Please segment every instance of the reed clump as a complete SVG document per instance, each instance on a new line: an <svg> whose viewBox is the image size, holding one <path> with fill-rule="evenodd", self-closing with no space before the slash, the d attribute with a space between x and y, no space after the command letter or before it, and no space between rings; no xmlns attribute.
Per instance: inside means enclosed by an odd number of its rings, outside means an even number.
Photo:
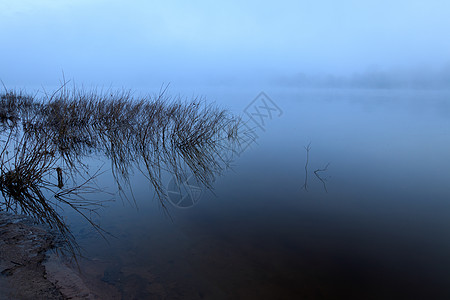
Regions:
<svg viewBox="0 0 450 300"><path fill-rule="evenodd" d="M162 172L166 171L180 178L190 171L200 183L210 188L216 175L227 166L220 153L232 151L239 142L240 119L219 108L199 99L189 101L169 98L164 91L153 97L134 97L130 91L110 92L89 92L79 89L68 89L65 84L53 94L39 98L8 90L0 94L0 123L2 127L0 137L0 190L4 199L0 204L0 209L25 213L57 229L66 236L69 243L74 239L57 210L59 204L67 205L81 214L94 226L99 229L89 216L103 204L85 199L83 193L96 191L92 183L98 173L92 173L85 163L86 158L93 155L103 155L109 159L118 190L130 183L130 176L135 169L143 173L154 188L163 207L167 196L162 181ZM71 178L71 186L63 178Z"/></svg>

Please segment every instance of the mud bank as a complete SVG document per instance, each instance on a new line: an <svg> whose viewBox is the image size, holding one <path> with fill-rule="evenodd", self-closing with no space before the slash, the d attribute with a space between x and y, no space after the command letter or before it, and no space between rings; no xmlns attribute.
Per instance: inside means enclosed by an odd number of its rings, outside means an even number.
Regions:
<svg viewBox="0 0 450 300"><path fill-rule="evenodd" d="M87 287L85 282L76 270L65 263L64 259L58 256L52 251L57 245L56 235L43 225L36 224L33 220L25 216L0 212L0 299L99 299L106 295L102 292L97 292Z"/></svg>

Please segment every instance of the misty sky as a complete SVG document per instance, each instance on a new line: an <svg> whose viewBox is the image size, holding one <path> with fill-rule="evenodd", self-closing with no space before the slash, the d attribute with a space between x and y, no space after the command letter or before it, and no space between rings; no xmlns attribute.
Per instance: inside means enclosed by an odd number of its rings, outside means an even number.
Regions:
<svg viewBox="0 0 450 300"><path fill-rule="evenodd" d="M57 82L61 77L61 73L80 82L95 84L134 85L159 84L163 82L223 83L282 75L304 73L345 75L370 69L439 68L450 64L450 40L447 35L450 28L450 1L421 1L409 0L387 1L351 1L347 0L287 1L159 1L132 0L128 1L94 0L28 0L12 1L0 0L0 29L2 42L0 48L0 79L7 84L24 86Z"/></svg>

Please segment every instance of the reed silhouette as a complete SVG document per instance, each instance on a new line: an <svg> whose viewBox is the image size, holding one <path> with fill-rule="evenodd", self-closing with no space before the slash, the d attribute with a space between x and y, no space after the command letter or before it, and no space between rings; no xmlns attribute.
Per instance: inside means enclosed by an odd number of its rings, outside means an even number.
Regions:
<svg viewBox="0 0 450 300"><path fill-rule="evenodd" d="M155 190L162 207L166 208L167 195L162 180L162 171L169 172L180 178L191 172L206 188L212 188L212 183L217 175L227 167L227 162L218 154L235 150L240 145L240 119L226 111L199 99L188 100L166 96L166 88L156 96L136 98L129 91L107 92L86 91L75 87L70 90L65 82L57 91L39 98L21 92L5 90L0 96L0 188L3 198L0 209L29 215L59 231L72 252L78 250L74 237L56 208L60 205L68 206L79 213L103 235L102 229L93 221L92 216L104 203L87 199L86 195L102 191L94 184L100 170L92 171L85 162L88 157L98 155L106 156L111 164L111 170L121 196L126 197L124 186L130 186L130 177L134 170L140 171L149 181Z"/></svg>

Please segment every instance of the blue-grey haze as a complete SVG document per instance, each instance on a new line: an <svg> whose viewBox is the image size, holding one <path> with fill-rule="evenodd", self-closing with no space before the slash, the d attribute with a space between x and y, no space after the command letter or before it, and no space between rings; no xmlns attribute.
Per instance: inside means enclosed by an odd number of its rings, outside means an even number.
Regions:
<svg viewBox="0 0 450 300"><path fill-rule="evenodd" d="M224 2L200 1L128 1L84 0L62 1L47 0L35 1L29 0L11 1L1 0L0 5L0 29L2 40L0 51L0 77L8 86L57 85L63 70L66 77L88 85L137 87L142 86L158 86L164 82L171 82L175 85L216 84L286 83L304 85L335 85L336 78L332 83L322 78L331 76L347 82L345 86L357 85L359 76L366 80L373 72L386 74L381 87L401 86L438 87L448 86L450 55L450 40L446 37L450 25L450 2L442 0L422 1L417 0L381 1L330 0L312 1L228 1ZM297 80L306 76L308 80ZM377 81L375 87L381 86Z"/></svg>
<svg viewBox="0 0 450 300"><path fill-rule="evenodd" d="M89 279L113 286L126 298L174 297L198 299L279 298L337 299L450 299L450 218L449 190L450 116L449 92L450 82L450 1L438 0L358 1L354 0L282 1L201 1L33 0L11 1L0 0L0 78L6 86L30 89L58 86L62 75L80 85L108 88L128 88L140 92L157 92L163 83L171 83L169 94L202 95L239 115L262 89L285 113L271 121L264 132L258 132L257 142L233 162L233 167L214 183L215 195L206 191L197 205L189 209L170 208L172 219L163 214L147 180L137 172L131 183L139 209L120 201L110 203L98 216L99 224L116 237L107 244L89 226L67 210L68 221L86 256L80 263ZM107 172L99 180L99 185L114 193L112 175ZM311 142L307 192L304 187L306 151L304 147ZM322 174L328 190L313 172L324 168L330 166ZM110 199L110 195L100 193L95 200Z"/></svg>

